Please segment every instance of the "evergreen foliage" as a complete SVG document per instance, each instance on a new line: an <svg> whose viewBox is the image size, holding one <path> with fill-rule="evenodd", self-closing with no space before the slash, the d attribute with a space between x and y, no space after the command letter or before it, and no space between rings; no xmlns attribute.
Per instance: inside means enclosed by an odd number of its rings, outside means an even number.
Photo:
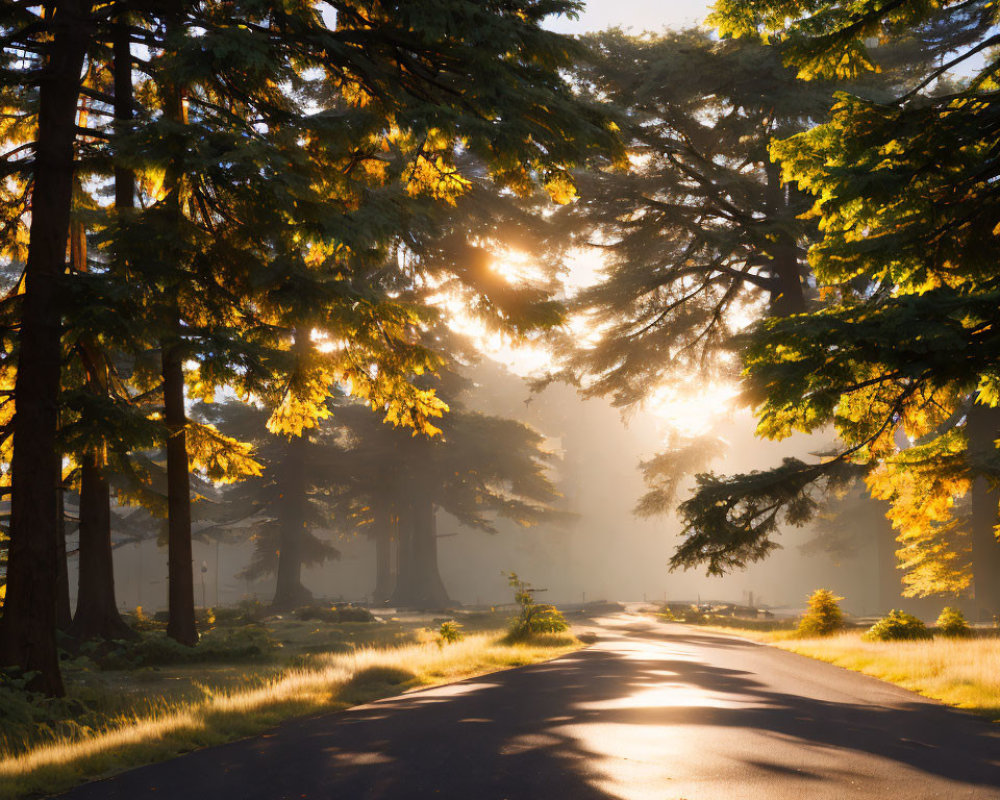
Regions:
<svg viewBox="0 0 1000 800"><path fill-rule="evenodd" d="M815 198L810 215L819 220L823 236L808 253L826 305L805 315L765 320L742 340L748 398L757 406L759 434L776 439L833 425L843 447L820 463L788 462L762 474L702 478L696 495L682 506L687 537L673 564L705 563L714 571L744 564L771 550L779 516L796 525L813 517L824 492L862 472L874 496L890 503L909 595L966 592L975 575L975 597L983 608L995 606L1000 553L993 530L997 522L997 466L993 379L997 365L991 336L995 332L997 236L996 131L997 7L985 2L940 5L911 2L862 6L829 2L810 4L763 0L718 3L713 19L725 35L770 38L803 77L824 79L864 74L880 63L870 41L919 42L938 62L920 62L892 97L874 99L847 92L840 94L827 122L775 142L770 150L781 165L783 178ZM973 497L971 517L955 516L965 495Z"/></svg>
<svg viewBox="0 0 1000 800"><path fill-rule="evenodd" d="M425 258L461 197L487 184L522 195L538 190L563 203L575 193L570 169L596 148L615 154L619 137L604 112L575 94L562 72L581 48L541 25L547 16L579 10L573 1L333 2L324 14L313 3L177 2L146 6L63 0L44 8L10 3L0 9L2 138L6 157L0 200L0 255L9 280L0 303L0 330L5 358L0 366L2 487L13 492L5 613L0 631L0 660L35 672L38 689L61 693L53 634L59 554L55 492L58 452L81 459L101 544L109 541L108 484L114 476L124 498L168 516L172 637L188 645L196 641L190 575L191 473L215 484L262 476L249 444L187 417L185 397L209 401L225 391L268 408L272 434L299 438L327 415L330 393L347 389L391 422L433 435L446 404L413 378L439 368L442 358L419 334L441 311L408 290L439 281L434 272L471 276L465 264ZM469 279L460 282L494 323L522 331L558 320L558 310L543 293L523 293ZM312 336L329 345L304 355L296 344ZM382 279L402 265L407 291Z"/></svg>
<svg viewBox="0 0 1000 800"><path fill-rule="evenodd" d="M892 610L889 614L879 620L864 634L863 638L869 641L900 641L930 639L933 635L919 618L899 610Z"/></svg>
<svg viewBox="0 0 1000 800"><path fill-rule="evenodd" d="M831 591L824 589L818 589L809 596L807 611L800 620L798 627L798 634L805 637L828 636L843 628L843 615L838 602L844 598L834 595Z"/></svg>
<svg viewBox="0 0 1000 800"><path fill-rule="evenodd" d="M972 630L967 620L960 610L951 606L945 606L934 624L936 632L947 637L961 638L971 636Z"/></svg>

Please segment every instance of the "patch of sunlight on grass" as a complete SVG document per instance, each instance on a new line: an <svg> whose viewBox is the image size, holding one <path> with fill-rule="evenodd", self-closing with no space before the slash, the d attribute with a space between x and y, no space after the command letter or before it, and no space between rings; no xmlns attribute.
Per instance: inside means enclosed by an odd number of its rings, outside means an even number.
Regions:
<svg viewBox="0 0 1000 800"><path fill-rule="evenodd" d="M146 715L123 715L109 721L104 729L76 737L57 739L20 753L0 755L0 799L61 791L87 779L104 776L132 767L162 760L193 749L251 735L290 717L362 703L420 686L438 684L549 659L581 647L573 636L541 637L515 644L503 644L500 632L471 634L458 642L445 645L426 642L391 648L367 647L350 652L315 654L306 666L287 669L249 687L229 687L205 691L202 699L167 701Z"/></svg>
<svg viewBox="0 0 1000 800"><path fill-rule="evenodd" d="M697 629L718 633L737 636L757 642L768 643L780 642L797 638L798 634L795 628L772 630L768 631L743 628L737 625L729 626L707 625L696 625Z"/></svg>
<svg viewBox="0 0 1000 800"><path fill-rule="evenodd" d="M978 713L996 721L1000 721L1000 637L953 639L939 637L929 640L890 642L868 642L861 639L861 632L852 631L825 638L800 639L774 642L778 647L885 680L933 699Z"/></svg>

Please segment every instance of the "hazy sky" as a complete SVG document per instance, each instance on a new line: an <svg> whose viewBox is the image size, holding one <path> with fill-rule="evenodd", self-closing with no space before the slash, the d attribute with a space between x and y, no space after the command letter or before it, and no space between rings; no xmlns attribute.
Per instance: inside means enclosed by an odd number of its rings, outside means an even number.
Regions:
<svg viewBox="0 0 1000 800"><path fill-rule="evenodd" d="M647 30L658 31L666 27L682 27L701 21L714 0L589 0L584 13L575 21L562 19L551 24L551 28L568 33L583 33L618 26L626 29L630 28L637 33Z"/></svg>

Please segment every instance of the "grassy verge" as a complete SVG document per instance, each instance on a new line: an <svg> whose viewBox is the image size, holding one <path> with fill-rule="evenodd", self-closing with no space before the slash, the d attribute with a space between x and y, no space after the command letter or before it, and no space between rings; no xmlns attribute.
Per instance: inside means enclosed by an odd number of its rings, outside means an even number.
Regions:
<svg viewBox="0 0 1000 800"><path fill-rule="evenodd" d="M962 639L935 638L921 641L865 642L857 630L825 638L805 639L790 639L774 642L778 647L884 680L947 704L972 711L995 721L1000 721L1000 640L994 637Z"/></svg>
<svg viewBox="0 0 1000 800"><path fill-rule="evenodd" d="M833 636L818 638L800 638L791 623L769 630L762 630L756 627L742 627L738 619L724 625L715 624L697 625L702 629L733 635L767 644L881 679L938 701L982 715L993 721L1000 721L1000 638L990 635L956 639L938 636L928 640L888 642L875 642L862 640L863 629L849 630Z"/></svg>
<svg viewBox="0 0 1000 800"><path fill-rule="evenodd" d="M72 695L92 697L84 715L90 724L76 724L68 733L42 725L33 740L0 751L0 799L62 791L80 782L171 757L196 748L253 735L287 718L350 706L418 687L442 683L545 660L578 648L580 643L569 635L540 636L514 644L502 642L502 631L472 633L457 643L441 645L425 631L382 629L363 637L361 631L349 631L353 647L342 652L315 652L315 639L343 636L342 628L317 635L297 626L286 634L299 643L298 653L283 663L182 665L165 670L140 669L125 673L74 675L71 684L69 703L82 703ZM308 652L302 655L302 637L309 641ZM105 683L103 689L93 687L96 680ZM374 639L374 644L361 644L365 638ZM96 691L101 702L92 701Z"/></svg>

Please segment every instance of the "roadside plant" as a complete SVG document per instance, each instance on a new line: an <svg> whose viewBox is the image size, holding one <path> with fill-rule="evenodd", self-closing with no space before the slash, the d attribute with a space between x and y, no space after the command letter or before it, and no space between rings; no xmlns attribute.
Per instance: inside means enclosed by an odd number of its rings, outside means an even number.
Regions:
<svg viewBox="0 0 1000 800"><path fill-rule="evenodd" d="M955 607L947 606L942 611L935 623L935 628L937 632L944 636L952 638L962 638L972 636L972 630L967 620L961 611Z"/></svg>
<svg viewBox="0 0 1000 800"><path fill-rule="evenodd" d="M828 636L844 627L843 614L838 603L843 598L826 589L818 589L809 597L807 611L800 621L798 628L799 635L805 637Z"/></svg>
<svg viewBox="0 0 1000 800"><path fill-rule="evenodd" d="M461 630L463 626L454 620L448 620L441 623L438 633L439 638L438 641L439 645L449 644L457 642L464 638L465 633Z"/></svg>
<svg viewBox="0 0 1000 800"><path fill-rule="evenodd" d="M534 593L542 590L533 589L529 583L522 581L516 573L506 573L509 585L514 589L514 598L519 607L519 614L510 621L507 639L513 641L528 638L534 634L547 633L558 633L567 630L569 626L562 614L554 605L535 602Z"/></svg>
<svg viewBox="0 0 1000 800"><path fill-rule="evenodd" d="M921 620L901 610L893 610L886 616L879 620L863 635L863 639L870 641L891 641L920 640L932 638L932 633Z"/></svg>

